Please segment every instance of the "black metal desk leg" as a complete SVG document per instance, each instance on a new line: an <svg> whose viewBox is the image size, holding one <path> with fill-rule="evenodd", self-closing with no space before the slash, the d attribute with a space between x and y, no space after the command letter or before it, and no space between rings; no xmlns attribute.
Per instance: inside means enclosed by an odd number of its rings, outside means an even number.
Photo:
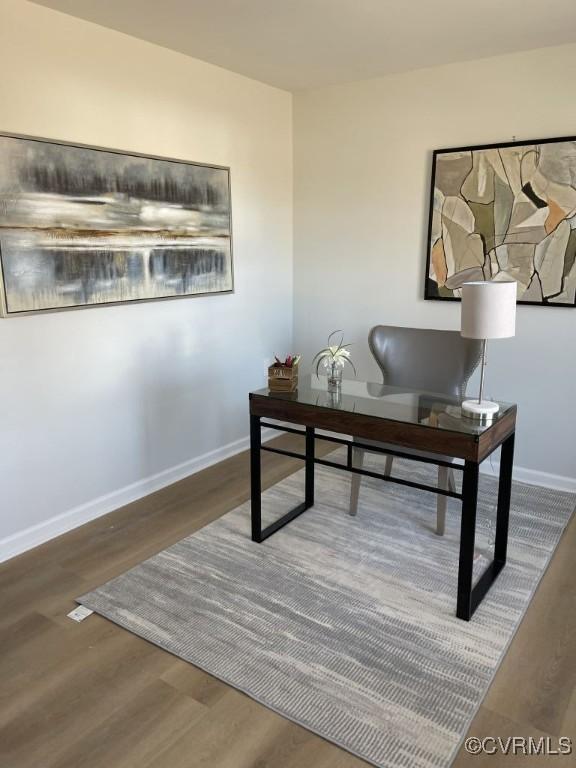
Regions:
<svg viewBox="0 0 576 768"><path fill-rule="evenodd" d="M261 513L261 416L250 415L250 460L251 482L251 525L252 541L260 543L262 540Z"/></svg>
<svg viewBox="0 0 576 768"><path fill-rule="evenodd" d="M456 614L459 619L470 620L473 610L472 599L473 570L478 489L479 464L472 462L466 461L463 475L461 529L458 581L457 608Z"/></svg>
<svg viewBox="0 0 576 768"><path fill-rule="evenodd" d="M499 476L499 483L494 554L494 561L502 566L506 563L508 534L512 479L515 433L512 433L503 443L501 449Z"/></svg>
<svg viewBox="0 0 576 768"><path fill-rule="evenodd" d="M307 509L314 505L315 477L315 429L312 427L306 427L305 450L306 459L305 460L305 503Z"/></svg>
<svg viewBox="0 0 576 768"><path fill-rule="evenodd" d="M285 452L288 456L305 459L305 500L273 522L262 528L261 486L261 450L271 450L270 446L261 446L261 417L250 415L251 466L251 519L252 541L261 543L299 516L314 504L315 436L315 431L313 427L306 427L305 438L305 455L296 454L290 451ZM273 451L283 453L283 450Z"/></svg>

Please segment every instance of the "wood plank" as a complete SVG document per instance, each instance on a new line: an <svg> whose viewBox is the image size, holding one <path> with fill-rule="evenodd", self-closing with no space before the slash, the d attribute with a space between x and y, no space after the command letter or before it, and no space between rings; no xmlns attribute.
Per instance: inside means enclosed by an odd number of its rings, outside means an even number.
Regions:
<svg viewBox="0 0 576 768"><path fill-rule="evenodd" d="M157 648L134 635L120 630L88 647L72 654L51 668L31 686L14 691L8 700L3 702L0 714L0 764L16 768L46 768L56 764L71 744L81 739L114 713L119 713L170 666L172 659L169 654L160 654Z"/></svg>
<svg viewBox="0 0 576 768"><path fill-rule="evenodd" d="M5 625L0 635L2 642L0 653L0 722L6 717L18 701L18 695L23 691L33 689L38 692L43 679L47 677L54 669L66 664L70 659L80 655L87 657L94 645L115 634L113 625L98 615L91 618L79 625L67 618L68 625L64 626L38 613L32 612L10 625Z"/></svg>
<svg viewBox="0 0 576 768"><path fill-rule="evenodd" d="M114 712L80 738L75 738L59 757L57 761L58 768L101 768L106 765L115 768L132 768L148 765L180 738L182 734L190 731L192 724L201 720L207 711L206 707L158 679L153 681L134 698L118 711Z"/></svg>

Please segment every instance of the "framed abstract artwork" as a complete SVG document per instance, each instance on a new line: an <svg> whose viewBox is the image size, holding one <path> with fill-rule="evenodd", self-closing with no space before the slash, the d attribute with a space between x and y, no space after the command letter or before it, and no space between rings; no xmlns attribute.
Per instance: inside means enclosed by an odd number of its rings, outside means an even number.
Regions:
<svg viewBox="0 0 576 768"><path fill-rule="evenodd" d="M462 283L475 280L517 280L519 303L545 306L576 307L576 138L570 137L435 150L433 156L426 271L425 298L437 300L460 300Z"/></svg>
<svg viewBox="0 0 576 768"><path fill-rule="evenodd" d="M34 312L229 292L233 291L230 173L228 168L28 137L0 134L0 304L4 317Z"/></svg>

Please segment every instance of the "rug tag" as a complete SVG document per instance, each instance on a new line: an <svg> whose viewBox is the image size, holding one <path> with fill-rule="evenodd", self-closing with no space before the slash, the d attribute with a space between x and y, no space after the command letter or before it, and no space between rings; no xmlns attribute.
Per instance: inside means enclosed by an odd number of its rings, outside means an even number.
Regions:
<svg viewBox="0 0 576 768"><path fill-rule="evenodd" d="M92 610L82 605L80 605L67 614L68 618L69 618L77 622L81 622L88 617L93 614Z"/></svg>

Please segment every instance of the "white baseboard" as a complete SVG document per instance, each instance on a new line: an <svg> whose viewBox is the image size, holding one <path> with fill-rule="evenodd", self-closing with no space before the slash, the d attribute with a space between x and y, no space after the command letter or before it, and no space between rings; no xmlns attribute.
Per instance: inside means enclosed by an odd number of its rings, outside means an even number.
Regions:
<svg viewBox="0 0 576 768"><path fill-rule="evenodd" d="M536 485L567 492L576 493L576 478L567 477L521 467L515 465L513 471L513 480L532 485ZM492 466L488 460L481 465L480 471L485 474L497 476L499 471L499 462L494 462Z"/></svg>
<svg viewBox="0 0 576 768"><path fill-rule="evenodd" d="M0 540L0 562L3 562L112 511L174 483L249 448L249 437L246 436L231 443L114 491L99 497ZM266 441L279 435L276 430L262 430L262 440Z"/></svg>

